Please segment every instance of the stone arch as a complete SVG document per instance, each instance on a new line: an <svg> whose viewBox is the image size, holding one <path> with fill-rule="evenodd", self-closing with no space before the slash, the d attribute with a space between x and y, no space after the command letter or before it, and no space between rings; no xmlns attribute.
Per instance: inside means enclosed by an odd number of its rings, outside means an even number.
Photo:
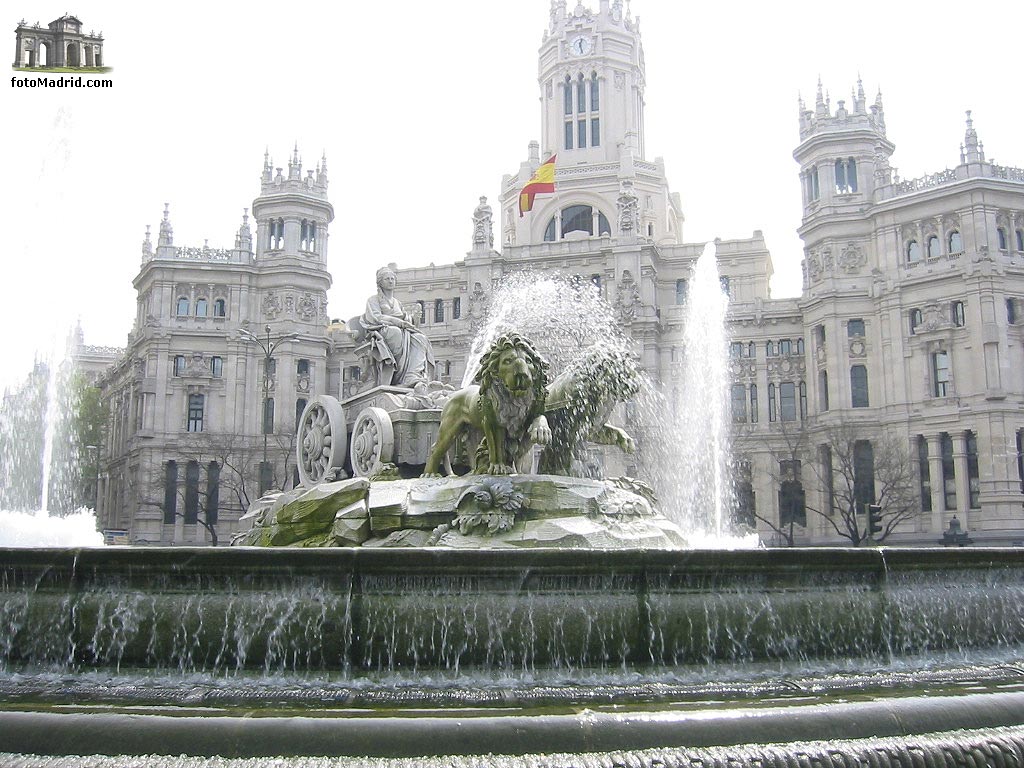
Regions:
<svg viewBox="0 0 1024 768"><path fill-rule="evenodd" d="M80 52L78 44L74 42L69 42L66 44L65 55L65 65L69 67L77 67L81 66L80 56Z"/></svg>
<svg viewBox="0 0 1024 768"><path fill-rule="evenodd" d="M43 67L52 65L51 59L52 57L51 45L48 41L40 40L37 44L34 59L35 63L31 66Z"/></svg>

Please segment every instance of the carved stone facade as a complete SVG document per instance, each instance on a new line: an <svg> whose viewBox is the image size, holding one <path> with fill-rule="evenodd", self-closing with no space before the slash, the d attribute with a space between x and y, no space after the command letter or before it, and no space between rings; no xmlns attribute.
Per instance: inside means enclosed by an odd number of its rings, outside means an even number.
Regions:
<svg viewBox="0 0 1024 768"><path fill-rule="evenodd" d="M100 68L104 66L103 53L103 33L83 33L81 20L66 14L43 27L37 22L28 25L23 18L16 28L16 57L13 66L17 68L54 68L59 67L82 68Z"/></svg>

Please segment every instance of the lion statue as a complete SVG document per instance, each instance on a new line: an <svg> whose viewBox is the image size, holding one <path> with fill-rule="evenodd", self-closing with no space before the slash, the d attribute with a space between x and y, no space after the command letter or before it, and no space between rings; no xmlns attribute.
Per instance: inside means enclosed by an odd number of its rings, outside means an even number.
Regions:
<svg viewBox="0 0 1024 768"><path fill-rule="evenodd" d="M475 457L473 474L506 475L516 473L518 464L534 444L547 445L552 436L544 414L548 377L548 364L537 352L530 341L511 331L497 338L481 358L473 384L454 393L442 409L437 440L431 451L425 467L424 475L437 475L448 450L462 433L469 433L469 457Z"/></svg>
<svg viewBox="0 0 1024 768"><path fill-rule="evenodd" d="M635 358L624 352L596 343L565 368L550 385L545 412L552 434L551 440L540 456L539 472L546 474L587 476L585 442L607 445L616 445L626 453L632 453L636 447L633 438L620 428L606 423L616 405L635 396L640 389L641 373Z"/></svg>

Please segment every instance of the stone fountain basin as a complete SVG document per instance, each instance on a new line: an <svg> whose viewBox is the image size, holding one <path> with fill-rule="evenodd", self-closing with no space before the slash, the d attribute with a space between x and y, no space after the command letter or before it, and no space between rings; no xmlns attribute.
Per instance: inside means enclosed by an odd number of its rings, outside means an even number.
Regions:
<svg viewBox="0 0 1024 768"><path fill-rule="evenodd" d="M1024 553L1018 550L840 549L717 551L362 549L144 549L0 550L0 661L0 751L29 753L285 755L414 755L574 753L833 739L908 738L956 729L990 730L1024 726L1021 659L1024 654ZM825 698L763 690L763 698L731 696L727 688L700 707L666 694L600 699L592 693L532 705L530 695L477 709L460 703L459 686L474 687L482 676L512 678L521 692L553 670L621 670L628 679L656 679L678 669L701 670L712 681L730 670L815 662L853 673L879 675L876 686ZM176 698L163 705L116 697L118 679L145 669L188 687L191 674L218 679L317 677L361 681L388 674L445 686L433 699L450 699L451 706L355 708L328 699L313 707L241 700L230 706L199 706ZM969 669L973 659L1005 658L1005 675L991 684L951 690L934 677L900 688L886 684L886 670L928 656L955 658ZM108 677L115 695L101 702L75 702L75 680L84 673ZM68 699L36 697L30 683L39 670L56 677Z"/></svg>

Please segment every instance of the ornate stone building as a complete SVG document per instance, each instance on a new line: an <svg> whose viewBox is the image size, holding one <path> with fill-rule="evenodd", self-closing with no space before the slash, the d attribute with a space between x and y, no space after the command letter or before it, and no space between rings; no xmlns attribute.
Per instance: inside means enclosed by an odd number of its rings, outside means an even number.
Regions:
<svg viewBox="0 0 1024 768"><path fill-rule="evenodd" d="M22 18L16 29L16 54L13 66L19 68L54 67L103 67L103 34L82 33L82 22L74 16L64 15L43 27L37 22L29 26Z"/></svg>
<svg viewBox="0 0 1024 768"><path fill-rule="evenodd" d="M806 509L833 510L836 491L817 469L838 463L829 440L841 428L857 428L857 498L878 492L882 442L896 442L910 467L913 510L886 541L935 545L954 514L978 544L1010 544L1024 540L1022 437L1024 431L1023 298L1024 294L1024 171L988 162L970 118L956 168L913 181L900 181L888 163L895 146L887 136L881 95L869 104L859 83L851 103L832 106L819 94L812 109L800 103L797 159L803 192L804 286L799 298L771 299L772 260L762 236L716 242L721 285L730 295L729 323L738 508L769 543L789 536L797 543L841 543L833 513L814 515ZM432 340L441 379L460 383L469 346L497 282L518 270L576 275L594 282L632 338L643 366L670 394L685 399L679 380L688 292L703 244L685 243L680 199L670 189L664 160L647 158L644 119L645 65L639 25L620 0L600 0L595 10L554 0L539 54L541 140L530 142L517 170L504 176L494 209L482 197L472 216L471 248L463 258L447 265L399 268L396 294ZM103 525L130 527L134 541L202 541L194 525L132 499L126 477L166 486L167 461L188 462L178 447L189 437L191 397L203 397L203 430L234 435L254 451L260 427L260 353L239 338L239 328L272 326L274 334L300 329L302 340L279 357L274 388L282 404L318 391L345 398L366 385L366 367L343 323L327 326L321 303L329 280L321 250L331 212L320 177L303 181L290 165L288 179L270 177L269 164L253 211L259 225L255 247L244 224L232 251L173 248L166 218L155 253L145 244L143 268L136 280L140 309L126 358L109 378L116 409ZM557 154L556 192L537 196L531 212L519 216L519 192L549 156ZM303 251L303 219L317 225L315 253ZM303 360L312 372L307 386L293 368ZM316 302L316 312L299 311L304 296ZM355 305L334 313L347 318L363 311ZM200 300L209 316L196 317ZM215 315L219 299L228 314ZM217 358L224 373L210 372Z"/></svg>
<svg viewBox="0 0 1024 768"><path fill-rule="evenodd" d="M254 234L246 210L231 249L175 246L169 210L165 207L155 247L147 227L140 270L133 283L138 293L137 314L124 357L108 372L103 385L111 416L103 458L99 508L100 525L105 529L126 530L132 543L201 543L228 539L244 505L264 488L293 483L295 420L311 395L326 390L327 354L326 292L332 281L326 267L328 226L335 214L327 198L326 158L304 176L297 148L284 168L275 168L265 156L259 196L253 201ZM269 367L263 346L275 344Z"/></svg>

